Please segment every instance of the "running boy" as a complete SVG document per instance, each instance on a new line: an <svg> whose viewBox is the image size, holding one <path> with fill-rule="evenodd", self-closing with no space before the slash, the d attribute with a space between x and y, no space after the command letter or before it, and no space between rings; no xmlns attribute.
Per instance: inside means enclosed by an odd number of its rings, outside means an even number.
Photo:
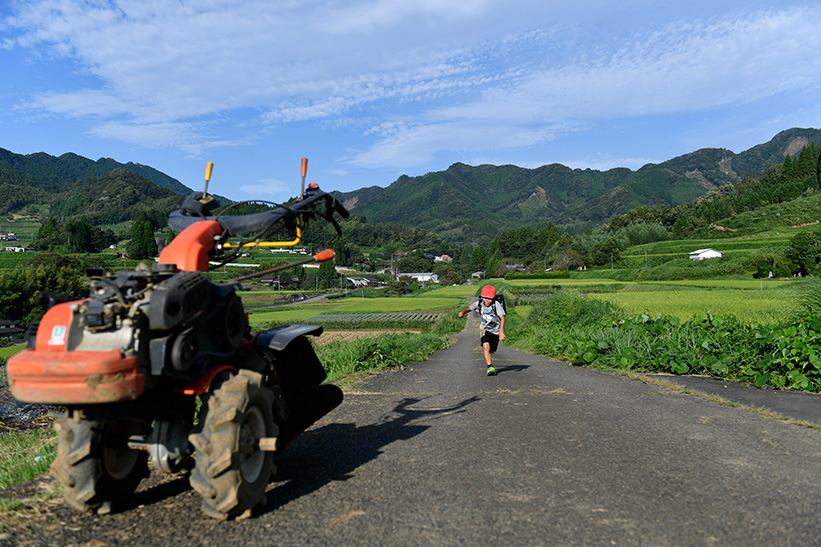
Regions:
<svg viewBox="0 0 821 547"><path fill-rule="evenodd" d="M472 302L470 306L458 314L460 319L471 310L478 310L480 314L481 343L485 362L487 366L486 372L488 376L496 375L497 371L492 365L491 355L496 352L500 340L504 342L505 311L501 303L496 300L496 289L491 285L487 285L482 288L480 300Z"/></svg>

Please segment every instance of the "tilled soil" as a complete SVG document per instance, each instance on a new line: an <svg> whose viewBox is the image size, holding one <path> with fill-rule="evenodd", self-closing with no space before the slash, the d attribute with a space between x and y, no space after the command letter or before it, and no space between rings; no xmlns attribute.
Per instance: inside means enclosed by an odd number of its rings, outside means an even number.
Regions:
<svg viewBox="0 0 821 547"><path fill-rule="evenodd" d="M0 431L21 430L49 425L51 421L51 416L63 412L64 408L59 406L25 403L16 400L11 394L5 374L0 374L0 422ZM0 372L4 373L5 366L1 366Z"/></svg>
<svg viewBox="0 0 821 547"><path fill-rule="evenodd" d="M347 342L359 339L375 337L385 334L394 333L394 334L413 333L417 334L421 332L417 330L405 330L401 331L393 330L348 330L344 331L336 330L323 332L316 340L316 344L321 345L338 341L343 341Z"/></svg>

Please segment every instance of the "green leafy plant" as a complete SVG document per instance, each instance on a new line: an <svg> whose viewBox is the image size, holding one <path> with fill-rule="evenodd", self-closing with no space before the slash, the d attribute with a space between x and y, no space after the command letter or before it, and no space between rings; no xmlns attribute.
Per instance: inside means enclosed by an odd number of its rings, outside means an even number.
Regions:
<svg viewBox="0 0 821 547"><path fill-rule="evenodd" d="M817 392L821 392L821 314L808 311L795 315L780 324L751 326L732 316L715 316L708 312L705 317L696 317L683 322L676 318L643 314L629 317L613 304L603 305L575 291L562 290L533 305L528 318L509 331L509 342L529 350L554 356L575 364L613 367L631 369L641 372L660 372L676 374L704 374L766 385Z"/></svg>

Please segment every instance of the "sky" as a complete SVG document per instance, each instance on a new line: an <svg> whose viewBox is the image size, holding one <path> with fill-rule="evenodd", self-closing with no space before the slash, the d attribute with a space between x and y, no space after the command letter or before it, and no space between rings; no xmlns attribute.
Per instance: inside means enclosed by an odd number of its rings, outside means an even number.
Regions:
<svg viewBox="0 0 821 547"><path fill-rule="evenodd" d="M640 168L709 146L740 153L792 127L821 127L821 38L818 2L782 0L689 0L685 2L633 0L147 0L1 0L0 13L0 147L19 154L72 152L94 160L105 157L152 166L196 190L203 189L206 161L215 163L209 191L237 200L283 201L299 193L301 157L308 157L308 180L327 190L350 191L369 186L387 187L401 175L417 176L446 169L455 162L533 167L554 163L585 169Z"/></svg>

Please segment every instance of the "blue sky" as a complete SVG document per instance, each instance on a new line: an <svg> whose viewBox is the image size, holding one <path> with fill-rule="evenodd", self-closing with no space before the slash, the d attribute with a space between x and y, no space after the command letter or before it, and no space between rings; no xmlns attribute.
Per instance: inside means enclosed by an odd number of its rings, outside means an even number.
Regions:
<svg viewBox="0 0 821 547"><path fill-rule="evenodd" d="M790 127L821 127L821 41L818 2L768 1L524 0L89 0L7 0L0 5L0 146L19 154L73 152L92 159L106 157L153 166L195 189L201 188L207 160L216 164L209 190L234 199L283 200L298 193L300 157L309 157L308 180L327 190L348 191L372 185L387 186L403 174L414 176L445 169L454 162L535 167L553 162L581 168L642 167L708 146L743 151Z"/></svg>

